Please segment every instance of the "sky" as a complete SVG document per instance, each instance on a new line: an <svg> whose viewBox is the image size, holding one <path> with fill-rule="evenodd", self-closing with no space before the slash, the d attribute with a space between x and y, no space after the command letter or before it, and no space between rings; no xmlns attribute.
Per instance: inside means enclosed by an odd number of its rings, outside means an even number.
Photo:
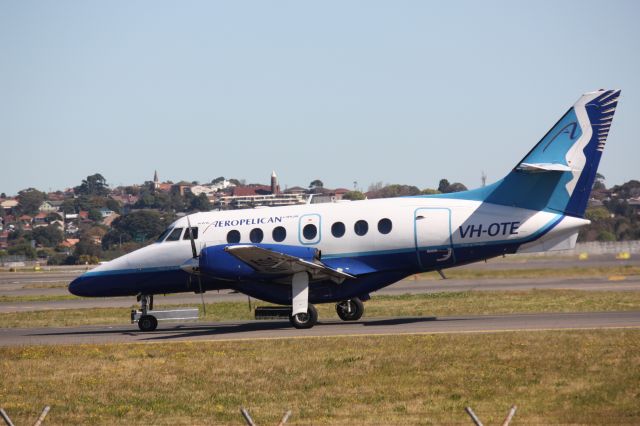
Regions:
<svg viewBox="0 0 640 426"><path fill-rule="evenodd" d="M308 186L313 179L321 179L327 187L362 188L376 182L409 184L424 188L437 188L440 178L461 182L471 188L480 186L483 170L489 183L502 178L582 94L599 88L623 90L600 168L608 186L640 178L640 1L433 1L181 1L0 1L0 191L10 195L30 186L46 191L76 186L88 175L100 172L111 186L148 182L156 169L161 180L209 182L218 176L268 184L272 169L278 173L281 186Z"/></svg>

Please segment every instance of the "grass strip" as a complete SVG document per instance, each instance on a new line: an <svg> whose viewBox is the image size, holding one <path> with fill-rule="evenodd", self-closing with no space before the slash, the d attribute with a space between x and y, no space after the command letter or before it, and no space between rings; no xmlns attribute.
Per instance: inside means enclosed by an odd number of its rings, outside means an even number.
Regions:
<svg viewBox="0 0 640 426"><path fill-rule="evenodd" d="M547 268L496 269L451 268L444 271L447 277L451 279L477 279L534 278L538 279L543 278L575 278L598 277L606 277L615 275L626 276L640 275L640 266L632 265L621 265L617 266L588 267ZM439 280L440 276L434 272L418 274L419 279L432 280Z"/></svg>
<svg viewBox="0 0 640 426"><path fill-rule="evenodd" d="M412 316L445 316L475 314L499 314L541 312L566 312L621 311L640 310L640 292L628 291L619 291L539 290L481 291L446 292L410 295L388 296L375 296L365 304L365 317ZM0 314L0 328L25 327L47 327L89 325L123 324L130 323L126 308L84 308L86 309L54 310L4 313ZM253 319L253 311L250 311L246 302L221 302L207 304L207 315L203 319L207 321L242 320ZM318 306L320 320L338 318L333 304L323 304ZM161 300L156 300L156 309L169 309L185 305L164 305ZM269 304L260 302L261 307ZM137 306L132 302L132 309Z"/></svg>
<svg viewBox="0 0 640 426"><path fill-rule="evenodd" d="M257 424L276 424L287 408L294 412L289 424L469 424L464 406L471 406L485 424L499 424L512 404L519 406L514 421L521 424L640 424L640 330L612 330L555 331L438 335L345 337L269 340L246 342L178 342L174 343L12 347L0 349L0 394L4 408L17 424L33 423L44 404L53 407L46 421L49 425L95 424L242 424L238 408L247 406Z"/></svg>

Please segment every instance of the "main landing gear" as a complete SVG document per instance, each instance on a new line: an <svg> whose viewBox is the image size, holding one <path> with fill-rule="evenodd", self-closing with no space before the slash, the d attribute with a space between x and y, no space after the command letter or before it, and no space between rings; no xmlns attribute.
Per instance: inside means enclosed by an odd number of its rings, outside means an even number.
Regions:
<svg viewBox="0 0 640 426"><path fill-rule="evenodd" d="M353 298L336 304L336 311L339 317L344 321L357 321L363 316L364 310L364 303L358 298ZM309 329L318 323L318 316L317 309L312 304L308 304L308 308L306 313L300 313L289 316L290 323L296 328L301 329Z"/></svg>
<svg viewBox="0 0 640 426"><path fill-rule="evenodd" d="M336 311L339 317L344 321L355 321L359 320L362 316L364 312L364 305L362 301L358 298L354 298L344 301L340 302L336 304Z"/></svg>
<svg viewBox="0 0 640 426"><path fill-rule="evenodd" d="M298 329L308 329L313 327L317 323L318 319L318 314L316 309L314 305L308 303L307 311L306 313L302 312L294 315L290 315L289 319L291 324Z"/></svg>

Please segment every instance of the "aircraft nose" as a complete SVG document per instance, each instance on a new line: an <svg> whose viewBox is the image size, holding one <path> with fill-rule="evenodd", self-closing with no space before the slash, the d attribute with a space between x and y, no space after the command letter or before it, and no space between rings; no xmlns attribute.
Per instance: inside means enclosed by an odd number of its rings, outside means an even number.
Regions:
<svg viewBox="0 0 640 426"><path fill-rule="evenodd" d="M78 296L89 296L86 280L87 279L82 276L75 278L68 286L68 291L72 294Z"/></svg>

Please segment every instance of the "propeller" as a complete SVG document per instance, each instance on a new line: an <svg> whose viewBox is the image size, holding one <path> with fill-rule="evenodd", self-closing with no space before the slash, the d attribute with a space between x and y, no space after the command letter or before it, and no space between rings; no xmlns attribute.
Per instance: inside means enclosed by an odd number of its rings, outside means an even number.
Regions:
<svg viewBox="0 0 640 426"><path fill-rule="evenodd" d="M186 217L187 219L189 236L192 252L193 259L199 259L199 255L198 255L196 246L193 234L193 231L188 214ZM198 268L194 268L194 272L197 276L198 280L199 292L200 293L204 316L206 316L206 307L203 294L201 276L200 272ZM191 274L189 278L191 284Z"/></svg>

